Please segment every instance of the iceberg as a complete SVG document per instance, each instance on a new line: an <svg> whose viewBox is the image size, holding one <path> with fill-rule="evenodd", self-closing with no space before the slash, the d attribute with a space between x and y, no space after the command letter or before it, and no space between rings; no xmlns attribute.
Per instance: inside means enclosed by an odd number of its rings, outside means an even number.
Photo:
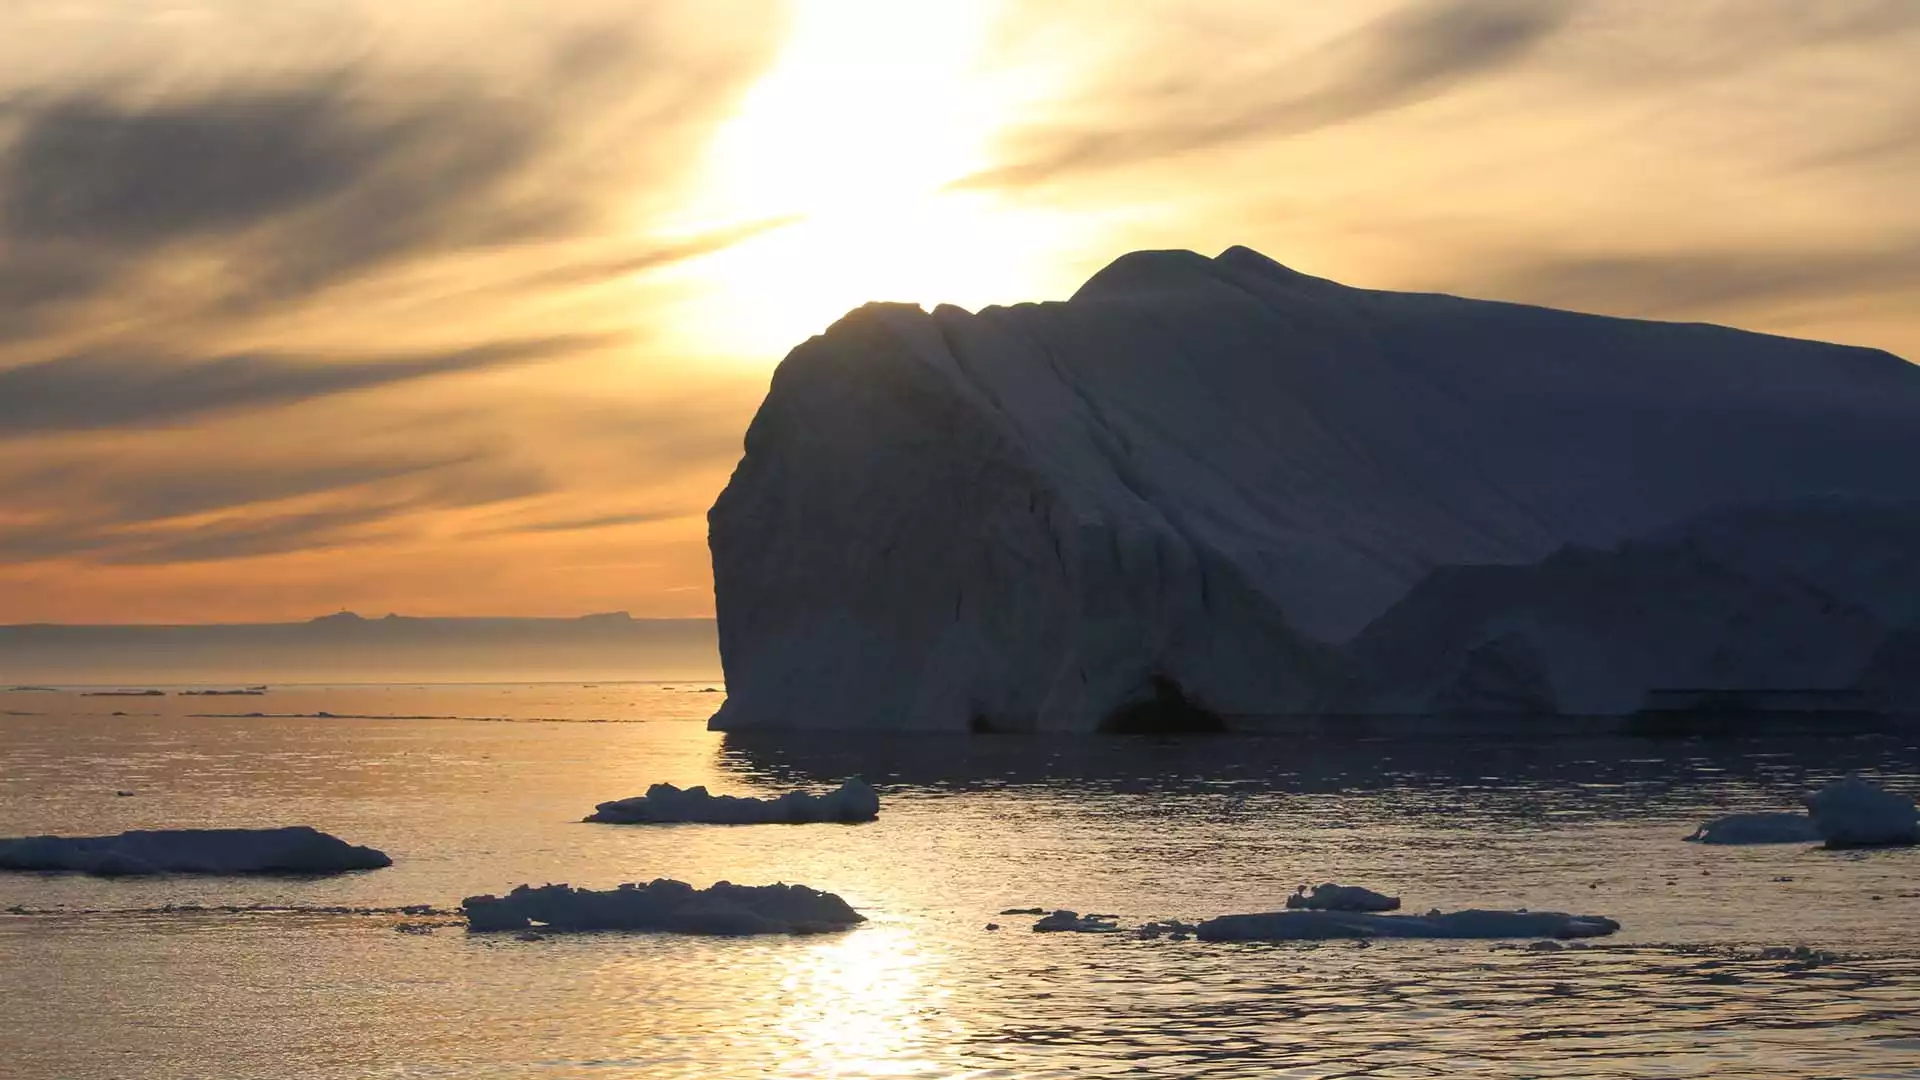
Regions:
<svg viewBox="0 0 1920 1080"><path fill-rule="evenodd" d="M1619 923L1606 917L1544 912L1482 910L1472 909L1448 913L1433 911L1423 916L1299 910L1222 916L1200 922L1194 934L1202 941L1286 941L1364 938L1496 939L1530 937L1560 939L1605 936L1619 930Z"/></svg>
<svg viewBox="0 0 1920 1080"><path fill-rule="evenodd" d="M1920 574L1908 558L1920 525L1920 369L1884 352L1694 325L1650 323L1446 296L1370 291L1310 277L1238 246L1210 259L1190 252L1138 252L1116 260L1066 301L966 310L877 303L856 310L785 357L746 436L743 458L709 515L720 647L729 695L712 727L945 731L1229 730L1285 715L1629 715L1661 688L1839 691L1889 673L1887 635L1920 624Z"/></svg>
<svg viewBox="0 0 1920 1080"><path fill-rule="evenodd" d="M1329 883L1314 887L1310 892L1304 885L1286 900L1286 907L1291 910L1311 910L1357 912L1382 912L1396 910L1401 906L1399 897L1392 897L1357 886L1346 886Z"/></svg>
<svg viewBox="0 0 1920 1080"><path fill-rule="evenodd" d="M466 897L461 903L472 932L525 931L535 922L552 931L635 930L723 936L820 933L843 929L866 921L839 896L798 885L739 886L723 881L703 890L676 880L658 879L646 884L625 883L612 890L574 889L568 885L518 886L504 897L486 895Z"/></svg>
<svg viewBox="0 0 1920 1080"><path fill-rule="evenodd" d="M755 824L854 823L875 820L879 810L878 794L860 778L850 778L834 791L819 795L795 791L770 799L710 794L703 785L683 790L670 784L653 784L643 796L600 803L584 821L616 824L663 823Z"/></svg>
<svg viewBox="0 0 1920 1080"><path fill-rule="evenodd" d="M1703 823L1691 834L1685 837L1686 841L1715 845L1740 845L1814 843L1822 839L1811 817L1805 813L1789 812L1774 813L1760 812L1729 815Z"/></svg>
<svg viewBox="0 0 1920 1080"><path fill-rule="evenodd" d="M1815 830L1829 848L1913 845L1920 840L1920 815L1912 798L1887 791L1857 776L1850 776L1807 797L1805 802Z"/></svg>
<svg viewBox="0 0 1920 1080"><path fill-rule="evenodd" d="M99 876L126 876L174 873L221 875L274 874L332 874L391 866L392 860L381 851L347 842L305 825L279 828L231 829L133 830L112 836L0 838L0 870L76 872Z"/></svg>

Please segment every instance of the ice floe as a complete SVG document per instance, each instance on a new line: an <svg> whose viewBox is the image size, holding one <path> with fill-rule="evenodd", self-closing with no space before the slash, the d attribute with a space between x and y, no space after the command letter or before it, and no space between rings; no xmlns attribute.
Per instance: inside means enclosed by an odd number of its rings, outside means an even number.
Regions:
<svg viewBox="0 0 1920 1080"><path fill-rule="evenodd" d="M796 791L770 799L710 794L703 785L683 790L669 783L653 784L643 796L601 803L584 821L617 824L663 823L754 824L853 823L873 820L879 813L879 799L874 789L858 778L850 778L834 791L819 795Z"/></svg>
<svg viewBox="0 0 1920 1080"><path fill-rule="evenodd" d="M1920 842L1920 815L1912 798L1887 791L1857 776L1850 776L1806 797L1805 803L1818 836L1829 848L1908 845Z"/></svg>
<svg viewBox="0 0 1920 1080"><path fill-rule="evenodd" d="M259 874L329 874L391 866L392 859L374 848L357 846L305 825L278 828L228 829L134 830L111 836L0 838L0 870L77 872L101 876L122 876L173 873L228 875Z"/></svg>
<svg viewBox="0 0 1920 1080"><path fill-rule="evenodd" d="M1559 939L1604 936L1619 930L1619 923L1606 917L1548 912L1486 910L1472 909L1445 913L1435 910L1423 916L1300 910L1223 916L1201 922L1194 933L1201 941L1286 941L1355 938L1437 938L1441 939L1550 938Z"/></svg>
<svg viewBox="0 0 1920 1080"><path fill-rule="evenodd" d="M1763 812L1733 814L1705 822L1684 840L1715 845L1737 845L1813 843L1822 839L1808 814L1793 812L1772 813Z"/></svg>
<svg viewBox="0 0 1920 1080"><path fill-rule="evenodd" d="M1312 888L1310 893L1305 885L1286 899L1286 908L1321 911L1358 912L1383 912L1397 910L1401 905L1399 897L1392 897L1361 887L1327 883Z"/></svg>
<svg viewBox="0 0 1920 1080"><path fill-rule="evenodd" d="M708 935L806 934L844 929L866 920L837 895L798 885L741 886L722 881L704 890L676 880L658 879L646 884L622 884L611 890L574 889L568 885L518 886L504 897L485 895L465 898L462 903L471 932L524 931L535 923L554 931L633 930Z"/></svg>
<svg viewBox="0 0 1920 1080"><path fill-rule="evenodd" d="M1059 932L1092 933L1116 933L1119 929L1115 916L1090 914L1082 916L1071 910L1057 910L1035 922L1031 929L1036 933Z"/></svg>

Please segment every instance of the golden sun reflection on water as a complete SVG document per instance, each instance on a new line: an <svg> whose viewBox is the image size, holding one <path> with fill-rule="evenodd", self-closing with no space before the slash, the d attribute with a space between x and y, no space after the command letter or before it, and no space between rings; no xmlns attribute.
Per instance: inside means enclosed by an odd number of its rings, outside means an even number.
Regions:
<svg viewBox="0 0 1920 1080"><path fill-rule="evenodd" d="M824 937L808 948L791 952L791 966L779 986L785 1005L780 1021L782 1044L791 1048L790 1056L768 1072L778 1075L811 1076L922 1074L937 1066L925 1053L947 1033L930 1031L948 993L939 986L937 966L908 925L870 922L856 932Z"/></svg>

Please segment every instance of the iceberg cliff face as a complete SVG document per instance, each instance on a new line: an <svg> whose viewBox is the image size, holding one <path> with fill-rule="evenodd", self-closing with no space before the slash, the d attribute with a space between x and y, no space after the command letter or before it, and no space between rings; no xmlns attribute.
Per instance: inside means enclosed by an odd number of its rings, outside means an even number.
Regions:
<svg viewBox="0 0 1920 1080"><path fill-rule="evenodd" d="M1811 542L1848 532L1846 505L1889 505L1895 535L1920 491L1920 370L1884 353L1691 325L1654 324L1448 297L1363 291L1299 274L1238 247L1212 260L1187 252L1135 253L1097 274L1069 301L980 311L869 304L793 351L778 368L735 475L709 514L720 638L730 695L714 726L1091 731L1141 701L1227 717L1327 710L1449 712L1501 701L1566 712L1638 699L1644 681L1694 675L1648 663L1581 664L1564 653L1632 618L1546 635L1496 609L1584 602L1562 548L1607 552L1636 537L1683 553L1674 566L1625 564L1606 571L1654 589L1697 559L1721 577L1817 592L1824 580L1864 593L1911 570L1894 555L1864 569L1828 551L1810 584L1792 573ZM1430 644L1443 658L1400 656L1417 642L1354 639L1415 592L1460 592L1458 567L1492 568L1491 589L1399 618L1452 636ZM1800 506L1812 498L1843 521L1774 528L1764 543L1710 513L1723 506ZM1870 654L1885 619L1844 595L1829 622ZM1687 625L1713 624L1761 602L1709 581ZM1695 540L1662 534L1691 519L1706 522ZM1853 659L1797 659L1821 676Z"/></svg>

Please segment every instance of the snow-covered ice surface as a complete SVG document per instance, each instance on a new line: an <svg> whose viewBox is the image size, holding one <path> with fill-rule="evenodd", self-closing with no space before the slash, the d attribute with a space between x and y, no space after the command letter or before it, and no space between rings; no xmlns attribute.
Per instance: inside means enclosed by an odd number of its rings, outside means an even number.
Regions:
<svg viewBox="0 0 1920 1080"><path fill-rule="evenodd" d="M627 883L608 890L575 889L568 885L518 886L504 896L484 895L466 897L461 904L472 932L523 930L536 923L543 929L562 931L630 930L723 936L821 933L850 927L866 921L839 896L798 885L742 886L723 881L701 890L678 880L659 879L645 884Z"/></svg>
<svg viewBox="0 0 1920 1080"><path fill-rule="evenodd" d="M1895 792L1920 792L1920 752L1910 731L1751 739L1269 737L1115 739L709 733L703 723L715 699L698 686L274 687L274 713L610 720L609 724L201 717L204 699L87 699L42 692L0 704L46 715L0 718L0 834L105 834L184 822L261 826L294 821L387 850L393 867L325 878L0 874L0 1072L9 1080L268 1078L777 1078L1392 1076L1813 1079L1920 1074L1920 850L1681 844L1696 823L1730 813L1781 810L1851 772ZM798 881L837 893L869 920L842 934L730 937L658 933L467 933L455 911L462 896L528 882L600 886L665 877L693 883ZM1149 921L1278 909L1299 884L1330 881L1401 894L1408 911L1494 907L1608 915L1620 931L1537 952L1532 939L1206 943L1173 929L1138 937ZM881 818L855 828L604 827L578 821L594 800L666 778L748 796L824 790L858 774L885 791ZM1041 905L1120 915L1118 934L1037 934L1001 909Z"/></svg>
<svg viewBox="0 0 1920 1080"><path fill-rule="evenodd" d="M1683 838L1688 841L1717 845L1817 843L1822 839L1809 815L1798 812L1755 812L1727 815L1704 822L1695 831Z"/></svg>
<svg viewBox="0 0 1920 1080"><path fill-rule="evenodd" d="M99 876L129 876L167 874L245 875L250 874L333 874L388 867L393 861L380 850L353 844L305 825L275 828L131 830L112 836L74 837L48 835L0 839L0 870L75 872Z"/></svg>
<svg viewBox="0 0 1920 1080"><path fill-rule="evenodd" d="M1304 886L1286 899L1287 909L1352 912L1383 912L1397 910L1401 905L1399 897L1390 896L1362 887L1327 883L1310 888Z"/></svg>
<svg viewBox="0 0 1920 1080"><path fill-rule="evenodd" d="M872 787L858 778L849 778L834 790L818 795L796 790L770 799L710 794L703 785L684 790L667 783L652 784L643 796L600 803L586 821L617 824L662 823L758 824L853 823L871 821L879 815L879 799Z"/></svg>
<svg viewBox="0 0 1920 1080"><path fill-rule="evenodd" d="M1860 777L1850 776L1807 796L1806 805L1816 831L1828 847L1839 848L1910 845L1920 842L1920 814L1912 797L1886 790Z"/></svg>
<svg viewBox="0 0 1920 1080"><path fill-rule="evenodd" d="M1332 710L1375 714L1632 713L1652 688L1841 689L1860 679L1888 633L1920 619L1920 468L1920 369L1886 353L1694 325L1656 324L1449 297L1367 291L1300 274L1242 247L1211 259L1182 251L1128 254L1095 276L1068 301L981 310L869 304L792 351L777 369L733 478L709 514L720 640L730 691L716 728L1090 730L1155 699L1177 716L1256 717Z"/></svg>
<svg viewBox="0 0 1920 1080"><path fill-rule="evenodd" d="M1547 912L1471 909L1452 912L1432 911L1425 915L1390 915L1338 910L1297 910L1220 916L1200 922L1195 932L1201 941L1302 941L1339 939L1408 938L1437 939L1582 938L1607 936L1619 930L1619 923L1606 917Z"/></svg>

